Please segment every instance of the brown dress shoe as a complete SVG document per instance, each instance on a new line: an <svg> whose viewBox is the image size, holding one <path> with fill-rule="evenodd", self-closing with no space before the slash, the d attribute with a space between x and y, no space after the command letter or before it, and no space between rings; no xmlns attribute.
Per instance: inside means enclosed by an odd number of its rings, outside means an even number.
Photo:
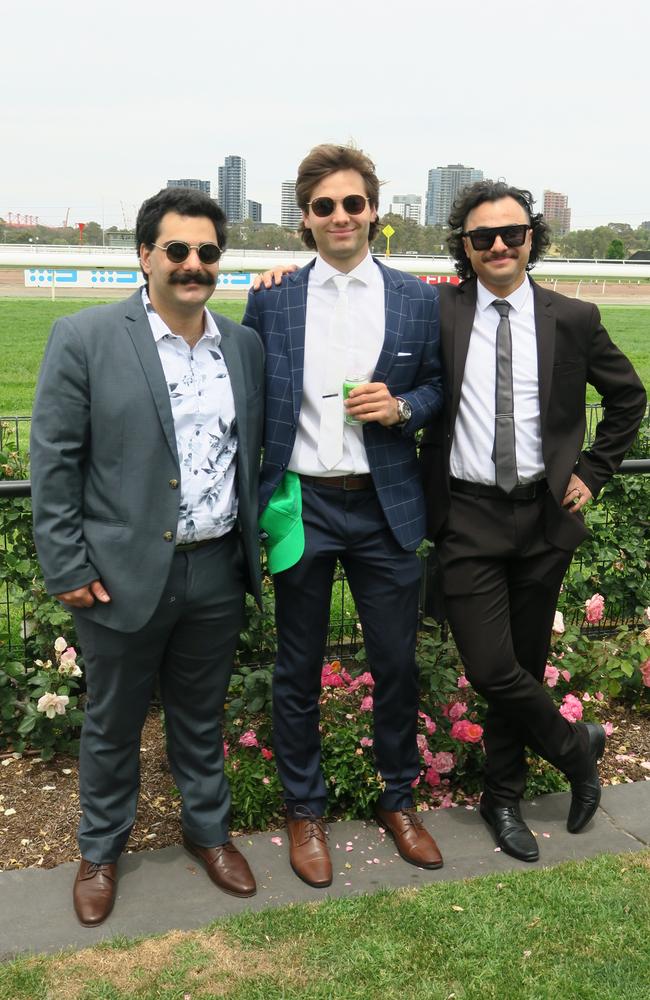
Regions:
<svg viewBox="0 0 650 1000"><path fill-rule="evenodd" d="M327 841L327 834L324 820L305 810L305 816L287 817L287 826L290 850L290 863L295 874L311 887L320 888L329 886L332 881L332 866Z"/></svg>
<svg viewBox="0 0 650 1000"><path fill-rule="evenodd" d="M402 858L409 863L425 869L440 869L443 865L443 859L435 841L424 827L423 823L413 808L394 811L389 811L378 807L376 811L376 818L388 831L392 835L399 853Z"/></svg>
<svg viewBox="0 0 650 1000"><path fill-rule="evenodd" d="M91 927L96 926L102 923L112 911L115 899L117 886L117 863L96 864L82 858L73 888L73 903L76 914L82 926Z"/></svg>
<svg viewBox="0 0 650 1000"><path fill-rule="evenodd" d="M210 848L201 847L191 842L187 837L183 836L183 844L186 850L200 861L205 867L212 882L225 892L238 897L250 897L256 893L256 883L247 861L231 841L219 846Z"/></svg>

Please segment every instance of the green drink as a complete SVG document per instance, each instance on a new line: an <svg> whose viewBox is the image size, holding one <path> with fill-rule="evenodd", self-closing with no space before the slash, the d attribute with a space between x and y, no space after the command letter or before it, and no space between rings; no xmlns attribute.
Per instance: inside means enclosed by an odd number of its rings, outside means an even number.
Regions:
<svg viewBox="0 0 650 1000"><path fill-rule="evenodd" d="M368 378L362 375L350 375L345 378L343 384L343 399L344 401L349 397L350 391L360 385L367 384ZM349 415L347 411L344 411L344 420L347 425L358 425L363 424L363 421Z"/></svg>

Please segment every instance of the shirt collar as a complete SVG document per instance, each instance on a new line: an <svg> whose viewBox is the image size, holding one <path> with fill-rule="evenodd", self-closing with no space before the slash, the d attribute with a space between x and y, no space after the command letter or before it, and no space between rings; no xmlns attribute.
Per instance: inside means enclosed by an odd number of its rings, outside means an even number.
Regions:
<svg viewBox="0 0 650 1000"><path fill-rule="evenodd" d="M362 261L351 271L347 272L348 276L366 286L370 285L376 280L379 270L369 251ZM310 281L317 285L325 285L333 276L343 273L324 260L321 256L317 255L310 277Z"/></svg>
<svg viewBox="0 0 650 1000"><path fill-rule="evenodd" d="M502 299L508 302L516 312L522 312L527 304L531 289L531 284L527 274L521 284L521 285L509 295ZM488 290L477 278L477 307L484 312L499 296Z"/></svg>
<svg viewBox="0 0 650 1000"><path fill-rule="evenodd" d="M176 337L180 335L174 334L154 308L148 295L146 286L143 286L141 292L143 305L147 314L154 339L156 344L166 336ZM199 339L207 338L215 340L216 345L219 345L221 338L216 322L212 314L208 309L204 307L204 327L202 337Z"/></svg>

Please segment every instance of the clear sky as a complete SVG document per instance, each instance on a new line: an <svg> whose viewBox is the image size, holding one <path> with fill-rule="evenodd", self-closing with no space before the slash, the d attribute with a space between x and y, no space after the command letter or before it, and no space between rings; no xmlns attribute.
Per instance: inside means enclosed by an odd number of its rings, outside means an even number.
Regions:
<svg viewBox="0 0 650 1000"><path fill-rule="evenodd" d="M572 228L593 227L614 220L637 224L650 218L650 103L648 63L650 1L544 0L467 0L463 3L411 0L394 3L348 0L280 5L256 0L204 2L60 0L2 0L0 75L0 217L11 211L38 215L44 224L59 224L70 208L69 222L132 223L139 204L173 177L193 176L211 180L216 195L217 168L227 154L240 154L247 160L247 197L263 203L263 221L279 221L281 181L294 178L297 164L311 146L323 141L354 142L371 155L383 180L382 212L396 193L425 193L429 168L460 162L532 190L540 202L545 188L567 193L572 211Z"/></svg>

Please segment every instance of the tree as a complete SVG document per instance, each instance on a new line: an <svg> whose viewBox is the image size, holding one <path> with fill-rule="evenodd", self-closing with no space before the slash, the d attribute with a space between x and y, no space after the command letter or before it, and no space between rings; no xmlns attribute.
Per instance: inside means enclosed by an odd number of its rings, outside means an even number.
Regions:
<svg viewBox="0 0 650 1000"><path fill-rule="evenodd" d="M606 255L607 259L625 259L625 248L621 239L613 239L607 249Z"/></svg>

